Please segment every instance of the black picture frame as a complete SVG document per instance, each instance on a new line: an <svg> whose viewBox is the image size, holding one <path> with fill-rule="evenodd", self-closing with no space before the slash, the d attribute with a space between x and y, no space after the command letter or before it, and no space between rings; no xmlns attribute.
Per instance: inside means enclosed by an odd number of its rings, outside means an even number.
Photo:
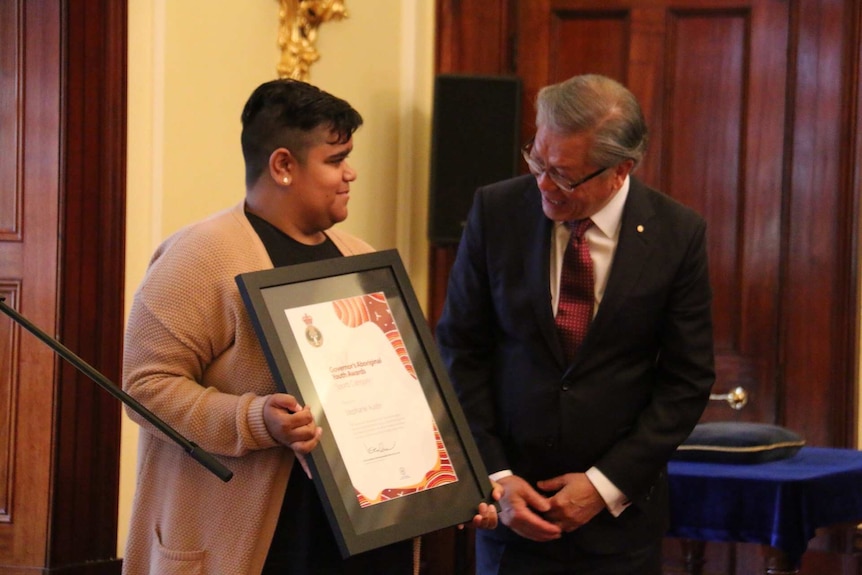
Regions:
<svg viewBox="0 0 862 575"><path fill-rule="evenodd" d="M316 422L323 430L320 443L307 459L315 485L322 501L343 557L470 521L481 501L491 502L491 484L484 465L398 252L394 249L242 274L235 279L276 383L281 391L294 395L301 404L310 406ZM448 463L457 480L446 473L436 473L432 476L441 483L404 494L399 490L386 490L394 495L370 504L358 496L336 438L300 345L295 316L292 326L288 315L311 306L373 298L379 303L382 293L403 346L402 363L404 353L422 390L436 426L438 450L441 442L447 458L437 459L443 471L449 472ZM306 312L303 319L314 332L313 321Z"/></svg>

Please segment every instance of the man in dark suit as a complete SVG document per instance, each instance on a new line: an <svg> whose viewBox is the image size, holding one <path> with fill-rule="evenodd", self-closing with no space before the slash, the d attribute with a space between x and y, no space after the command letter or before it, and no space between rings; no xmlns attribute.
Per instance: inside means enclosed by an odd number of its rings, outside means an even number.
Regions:
<svg viewBox="0 0 862 575"><path fill-rule="evenodd" d="M435 334L491 478L503 486L501 524L496 530L477 532L477 571L480 575L541 574L661 575L661 541L668 525L666 463L702 415L714 379L711 298L707 264L705 222L697 213L630 176L645 152L648 132L637 100L625 87L601 75L578 76L540 91L537 103L537 133L523 152L532 173L478 189L450 277L446 304ZM571 301L570 272L588 284L585 317L578 320ZM556 326L555 318L575 317L568 326Z"/></svg>

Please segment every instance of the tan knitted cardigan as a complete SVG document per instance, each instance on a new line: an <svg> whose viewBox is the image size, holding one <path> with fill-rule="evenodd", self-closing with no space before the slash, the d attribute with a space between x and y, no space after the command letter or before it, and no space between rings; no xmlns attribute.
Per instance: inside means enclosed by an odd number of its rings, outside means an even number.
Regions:
<svg viewBox="0 0 862 575"><path fill-rule="evenodd" d="M270 258L239 204L174 234L157 249L134 300L126 331L123 385L127 392L190 440L219 458L235 475L225 484L130 409L129 416L141 426L136 490L123 566L125 575L259 575L276 525L294 457L292 451L275 443L265 427L261 413L267 395L277 391L234 279L237 274L273 267ZM330 229L327 234L345 256L372 251L366 243L340 231Z"/></svg>

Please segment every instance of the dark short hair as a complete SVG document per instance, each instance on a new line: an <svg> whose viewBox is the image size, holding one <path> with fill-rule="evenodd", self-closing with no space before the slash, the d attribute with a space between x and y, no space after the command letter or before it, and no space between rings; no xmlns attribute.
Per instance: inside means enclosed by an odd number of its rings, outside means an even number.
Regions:
<svg viewBox="0 0 862 575"><path fill-rule="evenodd" d="M247 101L241 115L242 126L241 143L246 173L246 185L251 187L268 167L269 158L273 151L281 147L287 148L301 162L305 160L307 149L312 144L311 135L318 127L326 127L339 138L334 143L343 143L348 141L363 122L361 115L347 102L305 82L289 79L280 79L267 82L256 88Z"/></svg>

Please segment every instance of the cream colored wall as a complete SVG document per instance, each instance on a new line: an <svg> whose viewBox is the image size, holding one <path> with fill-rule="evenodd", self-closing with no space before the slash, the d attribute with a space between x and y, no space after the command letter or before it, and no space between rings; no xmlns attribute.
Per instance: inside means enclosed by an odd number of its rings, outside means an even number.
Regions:
<svg viewBox="0 0 862 575"><path fill-rule="evenodd" d="M153 250L170 232L241 200L244 195L239 116L244 102L255 86L276 76L278 19L278 0L129 0L129 71L126 302L128 308ZM346 0L349 18L324 24L319 31L317 46L322 58L312 66L310 82L352 103L362 114L366 123L355 136L352 164L360 176L352 187L348 221L340 225L381 249L398 248L422 305L427 299L427 267L426 214L433 72L433 0ZM123 419L118 549L123 554L135 481L137 426Z"/></svg>

